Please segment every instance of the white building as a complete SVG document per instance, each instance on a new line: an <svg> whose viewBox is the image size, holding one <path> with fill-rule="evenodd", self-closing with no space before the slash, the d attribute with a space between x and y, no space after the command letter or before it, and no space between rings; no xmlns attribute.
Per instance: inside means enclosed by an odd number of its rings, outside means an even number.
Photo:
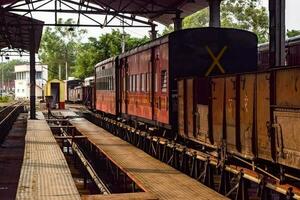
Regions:
<svg viewBox="0 0 300 200"><path fill-rule="evenodd" d="M16 65L15 68L15 73L16 77L15 84L15 99L29 99L30 97L30 66L31 65L28 64L24 65ZM43 89L48 79L48 66L46 65L36 64L36 97L40 99L43 95Z"/></svg>

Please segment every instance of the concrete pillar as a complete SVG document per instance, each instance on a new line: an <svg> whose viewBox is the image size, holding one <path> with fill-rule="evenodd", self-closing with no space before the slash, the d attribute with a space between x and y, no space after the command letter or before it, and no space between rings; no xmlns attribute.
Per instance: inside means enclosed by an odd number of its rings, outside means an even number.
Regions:
<svg viewBox="0 0 300 200"><path fill-rule="evenodd" d="M270 23L269 30L270 35L269 42L270 62L270 67L274 67L283 66L285 65L285 0L269 0L269 17L270 15L269 22Z"/></svg>
<svg viewBox="0 0 300 200"><path fill-rule="evenodd" d="M31 38L30 51L30 119L36 119L36 105L35 101L36 97L35 91L36 85L36 80L35 73L36 75L35 64L35 30L33 24L31 28L31 32L30 36Z"/></svg>
<svg viewBox="0 0 300 200"><path fill-rule="evenodd" d="M210 14L209 25L211 27L220 27L220 8L221 0L209 0L209 16Z"/></svg>
<svg viewBox="0 0 300 200"><path fill-rule="evenodd" d="M176 13L176 15L174 19L173 17L174 27L174 31L177 31L182 29L182 20L184 20L180 17L180 13Z"/></svg>
<svg viewBox="0 0 300 200"><path fill-rule="evenodd" d="M150 33L150 38L151 40L155 40L157 37L157 30L154 28L157 26L153 25L151 27L151 31L149 31Z"/></svg>

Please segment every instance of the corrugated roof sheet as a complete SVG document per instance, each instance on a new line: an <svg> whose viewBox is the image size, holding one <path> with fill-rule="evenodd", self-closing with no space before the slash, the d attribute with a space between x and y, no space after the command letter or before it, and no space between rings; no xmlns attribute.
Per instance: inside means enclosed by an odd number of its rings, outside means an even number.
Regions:
<svg viewBox="0 0 300 200"><path fill-rule="evenodd" d="M130 13L139 16L145 17L153 21L156 21L166 25L171 24L175 15L174 13L177 11L181 12L181 16L184 17L204 8L208 6L207 0L90 0L87 1L100 6L104 9L109 9L121 13ZM18 0L0 0L0 5L4 5L18 1ZM26 0L19 0L24 2Z"/></svg>
<svg viewBox="0 0 300 200"><path fill-rule="evenodd" d="M27 17L8 12L4 11L3 11L1 12L0 13L0 49L7 47L12 48L21 49L25 50L30 51L30 46L32 42L31 37L32 32L31 28L31 24L34 24L35 36L35 52L37 52L39 48L42 33L43 25L44 22Z"/></svg>

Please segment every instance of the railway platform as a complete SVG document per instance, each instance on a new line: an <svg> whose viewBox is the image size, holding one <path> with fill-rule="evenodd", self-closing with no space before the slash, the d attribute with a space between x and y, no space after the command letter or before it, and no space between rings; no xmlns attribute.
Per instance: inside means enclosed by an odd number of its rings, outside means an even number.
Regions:
<svg viewBox="0 0 300 200"><path fill-rule="evenodd" d="M141 188L146 192L152 194L159 199L171 200L187 199L191 200L195 199L199 200L218 199L227 199L227 198L186 175L166 164L152 157L143 151L121 139L113 135L83 118L73 118L68 121L84 136L103 154L138 185ZM62 116L74 116L75 114L70 111L65 112L61 111Z"/></svg>
<svg viewBox="0 0 300 200"><path fill-rule="evenodd" d="M27 131L25 139L25 146L23 162L18 186L16 199L40 199L38 200L47 199L61 199L65 200L70 199L80 199L80 196L74 182L67 163L63 154L41 112L37 112L37 116L38 120L28 120L27 127Z"/></svg>

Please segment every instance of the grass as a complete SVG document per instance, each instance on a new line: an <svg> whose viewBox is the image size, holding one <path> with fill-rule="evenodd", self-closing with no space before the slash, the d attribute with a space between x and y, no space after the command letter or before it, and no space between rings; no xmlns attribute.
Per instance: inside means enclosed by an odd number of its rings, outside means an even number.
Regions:
<svg viewBox="0 0 300 200"><path fill-rule="evenodd" d="M3 96L5 97L0 97L0 103L7 103L12 100L11 99L11 98L7 96Z"/></svg>

